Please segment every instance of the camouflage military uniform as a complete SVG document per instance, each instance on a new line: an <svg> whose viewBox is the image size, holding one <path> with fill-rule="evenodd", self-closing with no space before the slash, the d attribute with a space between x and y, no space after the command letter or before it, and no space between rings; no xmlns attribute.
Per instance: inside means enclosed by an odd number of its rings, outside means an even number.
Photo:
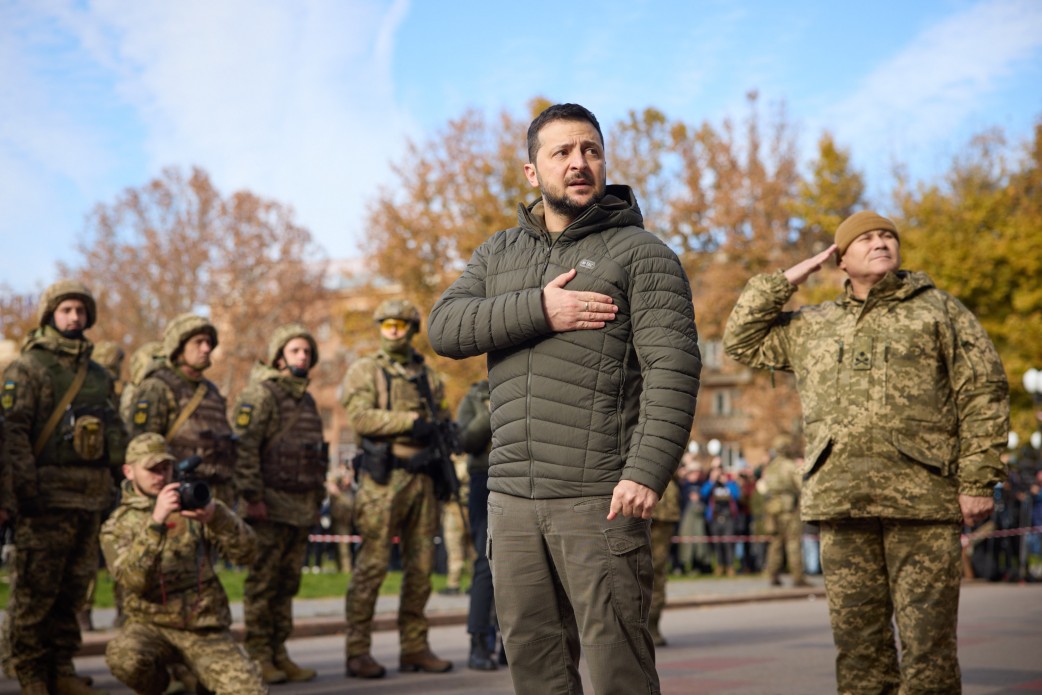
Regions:
<svg viewBox="0 0 1042 695"><path fill-rule="evenodd" d="M787 560L794 584L801 585L805 583L801 546L802 538L802 525L797 508L802 479L795 461L779 453L769 461L757 482L757 490L763 497L763 509L765 516L765 532L772 537L769 543L765 570L773 585L781 584L779 578L783 564L783 560Z"/></svg>
<svg viewBox="0 0 1042 695"><path fill-rule="evenodd" d="M680 488L674 478L669 483L660 500L653 510L651 529L651 540L652 560L654 571L654 583L648 621L648 627L656 646L664 646L666 642L659 629L659 623L666 600L666 584L668 579L670 551L673 537L680 519Z"/></svg>
<svg viewBox="0 0 1042 695"><path fill-rule="evenodd" d="M111 376L91 359L92 345L86 339L65 337L50 323L55 308L66 298L82 299L87 307L87 329L95 322L95 305L86 287L66 280L49 287L41 300L40 323L23 345L22 355L5 370L0 398L5 412L3 458L11 468L11 486L19 509L15 529L18 578L9 607L12 611L11 650L17 661L15 668L22 686L58 680L58 687L75 676L72 658L82 642L76 615L98 568L97 537L102 512L111 504L114 482L112 471L124 462L125 432L112 399ZM82 369L84 381L50 435L43 440L45 426Z"/></svg>
<svg viewBox="0 0 1042 695"><path fill-rule="evenodd" d="M218 695L256 695L268 692L257 666L230 634L231 616L227 597L209 559L216 548L229 561L248 565L255 557L257 548L254 535L248 526L218 500L212 521L205 525L174 513L162 526L151 519L156 500L138 493L129 482L124 483L121 503L101 530L102 548L111 574L124 591L126 622L118 635L106 647L106 662L116 678L141 694L160 695L169 683L167 668L173 663L186 663L204 686Z"/></svg>
<svg viewBox="0 0 1042 695"><path fill-rule="evenodd" d="M750 366L793 371L802 400L807 451L801 510L803 519L821 521L822 560L837 651L837 676L840 693L894 691L959 693L961 689L956 650L956 627L960 570L960 494L986 498L1005 473L999 455L1008 440L1008 387L1000 360L989 338L972 314L952 296L935 288L925 273L889 272L859 300L849 282L838 300L788 313L781 310L796 289L781 272L754 277L743 292L729 320L724 343L729 355ZM899 674L890 618L895 617L903 649Z"/></svg>
<svg viewBox="0 0 1042 695"><path fill-rule="evenodd" d="M347 640L346 649L348 659L370 653L373 613L380 586L387 572L393 536L399 535L403 572L398 622L401 654L406 655L427 651L428 624L424 611L430 592L430 577L433 567L433 538L437 530L437 504L430 475L414 473L396 464L386 485L377 484L368 473L362 475L356 498L356 529L362 538L346 599ZM426 372L436 403L442 401L442 384L436 373L424 365L423 358L414 352L406 364L402 364L382 350L351 365L345 377L343 404L357 436L390 443L395 460L400 462L422 453L426 444L410 438L415 412L430 417L411 378ZM440 418L447 415L442 411L433 415Z"/></svg>
<svg viewBox="0 0 1042 695"><path fill-rule="evenodd" d="M231 508L235 502L233 479L236 455L232 429L228 421L226 400L214 383L204 378L192 381L176 363L177 353L188 339L201 332L210 332L213 347L217 346L216 329L202 317L183 315L172 320L165 330L163 344L164 364L152 371L136 390L127 426L132 437L144 432L157 432L166 437L173 455L180 460L198 454L203 460L195 474L210 485L214 495ZM171 437L169 432L183 410L193 401L198 389L205 393L195 410Z"/></svg>
<svg viewBox="0 0 1042 695"><path fill-rule="evenodd" d="M446 554L446 593L452 594L459 593L465 566L473 562L474 554L468 531L469 521L467 514L469 487L469 477L465 456L454 463L460 485L459 502L452 500L442 503L440 512L442 531L442 537Z"/></svg>
<svg viewBox="0 0 1042 695"><path fill-rule="evenodd" d="M324 484L328 466L327 448L323 440L322 423L314 399L307 391L308 379L273 367L287 342L297 337L306 338L311 345L312 367L318 359L317 347L311 335L300 324L289 324L275 331L268 349L268 363L255 365L249 384L239 396L233 418L235 433L239 436L236 486L243 499L239 510L246 517L250 506L263 502L266 508L266 519L247 518L257 536L260 552L247 577L244 589L245 643L250 655L262 664L266 674L278 667L288 674L289 661L285 644L292 631L292 601L299 588L309 532L316 522L324 494Z"/></svg>
<svg viewBox="0 0 1042 695"><path fill-rule="evenodd" d="M124 384L119 403L121 417L126 425L131 426L137 389L145 378L165 363L163 359L157 356L162 350L162 341L152 341L142 345L132 353L129 363L129 378Z"/></svg>

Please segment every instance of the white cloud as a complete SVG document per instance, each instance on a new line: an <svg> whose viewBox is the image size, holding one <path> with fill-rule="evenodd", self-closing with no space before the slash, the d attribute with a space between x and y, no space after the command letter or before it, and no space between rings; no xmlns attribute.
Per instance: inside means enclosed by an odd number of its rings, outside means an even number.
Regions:
<svg viewBox="0 0 1042 695"><path fill-rule="evenodd" d="M1003 88L1003 82L1028 60L1037 60L1042 46L1042 4L1034 0L989 0L951 17L917 35L905 49L885 61L859 83L854 92L835 106L826 110L819 119L845 143L854 143L857 153L869 153L865 158L870 170L884 171L892 160L907 161L915 154L921 162L933 156L947 156L950 145L962 146L963 142L951 143L951 138L962 138L968 122L994 123L993 115L982 111L992 104L987 97ZM872 50L871 44L865 44L861 50Z"/></svg>
<svg viewBox="0 0 1042 695"><path fill-rule="evenodd" d="M334 256L350 252L362 224L365 198L386 175L388 162L399 152L403 132L411 125L395 106L390 71L395 29L407 11L407 3L400 0L389 7L368 0L288 3L245 0L126 3L110 0L92 5L93 21L79 26L81 39L96 61L118 70L118 91L133 105L146 129L144 147L151 173L169 165L204 167L226 193L241 187L295 206L300 220Z"/></svg>

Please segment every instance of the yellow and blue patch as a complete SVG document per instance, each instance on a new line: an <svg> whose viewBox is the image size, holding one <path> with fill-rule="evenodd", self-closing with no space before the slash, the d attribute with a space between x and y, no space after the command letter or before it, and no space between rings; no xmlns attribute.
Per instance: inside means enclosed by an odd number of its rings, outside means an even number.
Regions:
<svg viewBox="0 0 1042 695"><path fill-rule="evenodd" d="M16 397L17 385L15 381L11 380L6 380L3 385L2 392L0 395L0 404L5 412L9 410L15 405Z"/></svg>
<svg viewBox="0 0 1042 695"><path fill-rule="evenodd" d="M242 428L248 427L251 421L254 408L254 406L250 404L242 404L239 408L235 420L236 426Z"/></svg>
<svg viewBox="0 0 1042 695"><path fill-rule="evenodd" d="M135 409L132 418L133 423L137 426L143 426L148 422L149 416L149 401L138 401L135 405Z"/></svg>

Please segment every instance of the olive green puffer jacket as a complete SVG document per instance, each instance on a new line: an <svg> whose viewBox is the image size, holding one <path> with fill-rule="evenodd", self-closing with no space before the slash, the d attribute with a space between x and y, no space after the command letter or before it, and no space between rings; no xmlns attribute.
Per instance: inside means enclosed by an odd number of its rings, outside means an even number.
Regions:
<svg viewBox="0 0 1042 695"><path fill-rule="evenodd" d="M477 249L462 276L442 295L429 316L430 344L439 354L457 359L488 353L493 439L489 462L489 490L532 499L610 495L621 478L641 483L661 495L676 468L688 438L695 406L701 366L689 282L674 252L643 227L641 213L628 186L609 186L602 201L579 216L555 239L546 231L539 214L543 203L519 208L519 226L497 233ZM574 268L578 273L565 289L603 293L612 297L619 309L616 318L601 329L552 333L542 310L542 289L556 277Z"/></svg>

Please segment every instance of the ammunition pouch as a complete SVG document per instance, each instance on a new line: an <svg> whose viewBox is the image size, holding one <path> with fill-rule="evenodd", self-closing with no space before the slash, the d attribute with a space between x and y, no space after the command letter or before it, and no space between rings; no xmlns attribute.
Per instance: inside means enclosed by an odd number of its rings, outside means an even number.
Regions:
<svg viewBox="0 0 1042 695"><path fill-rule="evenodd" d="M226 483L232 480L236 461L236 444L238 437L231 433L217 433L206 429L190 439L181 440L180 437L170 444L171 453L180 460L193 455L199 455L203 460L196 470L196 478L215 483Z"/></svg>
<svg viewBox="0 0 1042 695"><path fill-rule="evenodd" d="M394 464L390 442L378 442L364 438L361 441L361 455L360 467L366 471L375 484L383 485L388 484Z"/></svg>

